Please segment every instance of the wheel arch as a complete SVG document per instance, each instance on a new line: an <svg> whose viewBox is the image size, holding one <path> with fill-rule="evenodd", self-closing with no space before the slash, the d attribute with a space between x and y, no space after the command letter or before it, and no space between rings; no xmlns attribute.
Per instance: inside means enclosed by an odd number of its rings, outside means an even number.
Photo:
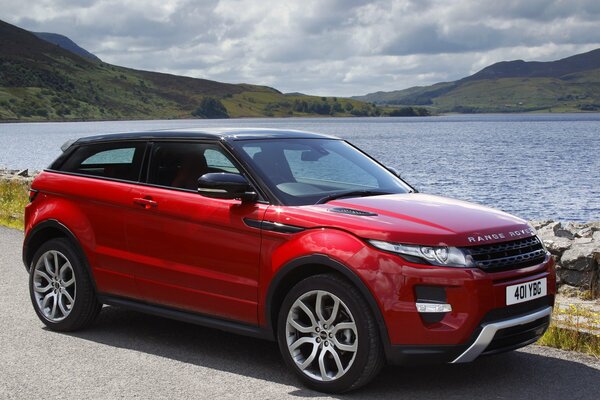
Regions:
<svg viewBox="0 0 600 400"><path fill-rule="evenodd" d="M378 326L380 336L384 350L387 352L390 344L386 325L382 314L373 294L359 276L348 267L341 263L325 255L320 255L316 255L302 256L286 263L276 274L271 281L266 297L266 307L267 329L276 338L277 319L284 297L293 286L302 280L310 276L325 273L335 273L343 277L357 288L367 303L374 316Z"/></svg>
<svg viewBox="0 0 600 400"><path fill-rule="evenodd" d="M91 273L88 260L79 241L69 228L60 222L54 219L49 219L39 223L29 232L24 241L22 256L25 267L28 272L30 271L35 253L43 243L56 238L65 238L73 245L74 249L80 257L95 289L96 288L92 273Z"/></svg>

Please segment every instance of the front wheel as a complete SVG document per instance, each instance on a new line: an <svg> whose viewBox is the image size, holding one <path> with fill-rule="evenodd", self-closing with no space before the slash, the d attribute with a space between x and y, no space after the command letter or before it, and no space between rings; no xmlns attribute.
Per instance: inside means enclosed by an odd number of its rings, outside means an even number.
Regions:
<svg viewBox="0 0 600 400"><path fill-rule="evenodd" d="M332 393L339 393L355 389L369 382L381 370L384 360L380 338L375 319L362 296L355 287L345 280L333 274L323 274L306 278L293 287L284 300L279 314L277 335L280 348L285 362L291 367L307 386L320 391Z"/></svg>
<svg viewBox="0 0 600 400"><path fill-rule="evenodd" d="M57 238L44 243L35 253L29 279L30 296L35 311L39 318L48 328L58 331L74 331L90 325L95 319L101 309L101 305L98 301L89 275L84 266L83 261L74 247L67 239Z"/></svg>

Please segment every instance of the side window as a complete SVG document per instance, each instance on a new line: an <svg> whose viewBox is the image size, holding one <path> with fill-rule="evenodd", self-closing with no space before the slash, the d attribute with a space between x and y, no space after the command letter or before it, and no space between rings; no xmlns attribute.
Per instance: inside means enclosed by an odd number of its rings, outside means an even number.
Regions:
<svg viewBox="0 0 600 400"><path fill-rule="evenodd" d="M218 145L202 143L178 142L155 142L152 148L148 178L148 183L157 185L197 191L198 186L197 182L199 177L206 173L215 172L221 172L240 173L234 164Z"/></svg>
<svg viewBox="0 0 600 400"><path fill-rule="evenodd" d="M207 148L204 152L204 156L206 160L208 168L223 170L221 171L224 172L239 173L239 171L223 153L212 148Z"/></svg>
<svg viewBox="0 0 600 400"><path fill-rule="evenodd" d="M134 181L138 181L139 179L145 144L144 142L130 142L128 143L120 142L118 143L101 143L81 146L64 162L60 169L62 171L102 177L123 180Z"/></svg>
<svg viewBox="0 0 600 400"><path fill-rule="evenodd" d="M129 164L133 163L133 159L135 154L135 148L120 148L118 149L114 149L102 151L91 156L84 160L80 165L106 164L104 165L113 164Z"/></svg>

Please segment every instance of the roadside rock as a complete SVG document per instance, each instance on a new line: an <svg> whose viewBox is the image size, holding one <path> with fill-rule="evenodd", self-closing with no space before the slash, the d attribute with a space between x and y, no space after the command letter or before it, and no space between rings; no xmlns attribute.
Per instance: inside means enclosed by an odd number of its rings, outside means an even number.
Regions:
<svg viewBox="0 0 600 400"><path fill-rule="evenodd" d="M542 220L538 221L530 221L530 223L533 227L535 229L539 231L541 229L554 222L555 221L549 220Z"/></svg>
<svg viewBox="0 0 600 400"><path fill-rule="evenodd" d="M591 228L594 232L600 231L600 221L592 221L594 222L590 222L587 224L586 225Z"/></svg>
<svg viewBox="0 0 600 400"><path fill-rule="evenodd" d="M590 237L579 237L581 238L576 238L573 243L576 244L589 244L593 242L593 239Z"/></svg>
<svg viewBox="0 0 600 400"><path fill-rule="evenodd" d="M536 229L539 236L543 238L552 238L556 237L555 230L562 229L562 224L559 222L551 222L547 224L546 224L540 228L539 229L535 228Z"/></svg>
<svg viewBox="0 0 600 400"><path fill-rule="evenodd" d="M588 226L584 223L574 222L569 222L565 225L564 229L568 230L573 233L577 232L578 231Z"/></svg>
<svg viewBox="0 0 600 400"><path fill-rule="evenodd" d="M573 270L566 269L562 268L564 269L557 270L557 274L560 274L561 280L564 284L572 285L573 286L578 287L580 291L587 291L592 289L592 287L596 285L592 283L592 279L594 275L591 271L585 271L585 272Z"/></svg>
<svg viewBox="0 0 600 400"><path fill-rule="evenodd" d="M560 259L560 263L563 268L580 271L592 271L597 264L593 254L595 252L600 252L600 246L594 243L588 243L586 244L580 244L567 249L562 255Z"/></svg>
<svg viewBox="0 0 600 400"><path fill-rule="evenodd" d="M594 232L591 227L586 227L582 229L581 229L576 232L575 236L579 238L592 238Z"/></svg>
<svg viewBox="0 0 600 400"><path fill-rule="evenodd" d="M562 253L570 248L573 243L574 242L566 238L558 237L554 237L550 239L546 239L542 237L544 243L550 253L556 256L561 257Z"/></svg>
<svg viewBox="0 0 600 400"><path fill-rule="evenodd" d="M17 180L32 183L33 179L40 171L29 171L28 169L22 170L18 170L0 169L0 180Z"/></svg>
<svg viewBox="0 0 600 400"><path fill-rule="evenodd" d="M562 227L562 223L560 222L551 222L548 224L543 228L548 229L549 229L553 231L554 232L555 230L563 228Z"/></svg>
<svg viewBox="0 0 600 400"><path fill-rule="evenodd" d="M557 283L562 290L572 291L572 287L581 292L588 291L595 297L600 296L600 221L585 223L578 223L570 222L564 225L560 222L546 221L533 221L532 226L536 227L538 236L542 239L546 247L556 261Z"/></svg>
<svg viewBox="0 0 600 400"><path fill-rule="evenodd" d="M558 225L554 227L554 232L555 236L560 237L571 239L574 239L575 235L571 229L562 228L560 223L558 223Z"/></svg>

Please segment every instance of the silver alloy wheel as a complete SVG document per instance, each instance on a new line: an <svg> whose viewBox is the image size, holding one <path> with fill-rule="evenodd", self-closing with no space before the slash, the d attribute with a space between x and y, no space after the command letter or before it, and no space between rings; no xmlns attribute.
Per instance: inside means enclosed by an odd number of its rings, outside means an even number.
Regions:
<svg viewBox="0 0 600 400"><path fill-rule="evenodd" d="M75 303L76 291L76 285L74 271L67 257L60 252L55 250L50 250L42 254L32 272L33 276L32 287L38 309L47 320L53 322L59 322L69 315Z"/></svg>
<svg viewBox="0 0 600 400"><path fill-rule="evenodd" d="M320 381L332 381L340 378L349 370L355 360L358 348L358 334L356 324L353 316L346 305L338 297L331 293L323 290L316 290L305 293L294 302L288 313L286 327L287 346L292 358L300 370L310 378Z"/></svg>

